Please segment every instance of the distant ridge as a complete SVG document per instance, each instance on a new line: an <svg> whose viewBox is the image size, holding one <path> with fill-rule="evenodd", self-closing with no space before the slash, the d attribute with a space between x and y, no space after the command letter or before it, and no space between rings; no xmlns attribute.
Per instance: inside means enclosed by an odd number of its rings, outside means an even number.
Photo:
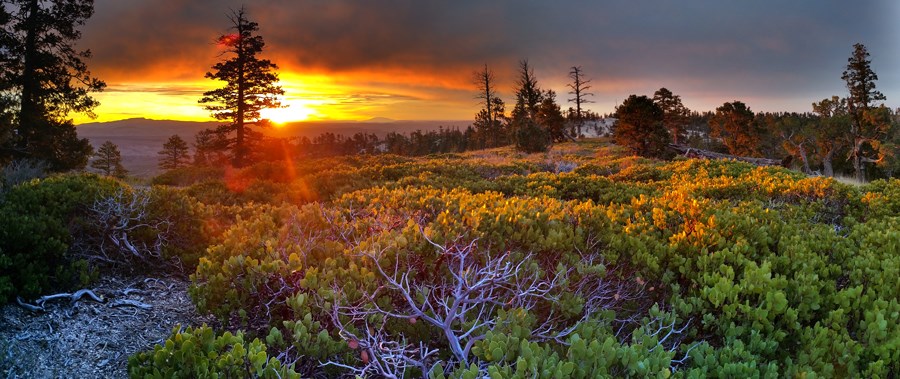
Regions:
<svg viewBox="0 0 900 379"><path fill-rule="evenodd" d="M398 121L393 119L382 117L375 117L361 122L376 123L392 123Z"/></svg>

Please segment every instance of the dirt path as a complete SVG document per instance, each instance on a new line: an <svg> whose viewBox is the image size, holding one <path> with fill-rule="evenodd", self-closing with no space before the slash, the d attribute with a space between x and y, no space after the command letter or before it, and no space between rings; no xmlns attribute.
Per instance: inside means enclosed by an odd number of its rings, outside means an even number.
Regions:
<svg viewBox="0 0 900 379"><path fill-rule="evenodd" d="M176 325L200 325L213 320L198 316L187 292L188 282L180 278L132 278L124 279L106 278L90 288L96 294L102 297L105 303L98 303L86 297L74 304L66 299L46 303L46 312L32 312L12 303L0 308L0 378L127 378L127 358L136 352L149 349L166 339ZM113 300L129 300L151 307L144 309L131 305L113 306Z"/></svg>

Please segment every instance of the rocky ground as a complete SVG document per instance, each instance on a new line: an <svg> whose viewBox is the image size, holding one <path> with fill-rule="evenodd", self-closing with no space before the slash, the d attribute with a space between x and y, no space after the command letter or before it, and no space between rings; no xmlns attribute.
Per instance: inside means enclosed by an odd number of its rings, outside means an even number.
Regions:
<svg viewBox="0 0 900 379"><path fill-rule="evenodd" d="M129 356L139 351L151 349L155 344L163 342L177 325L190 326L211 323L212 320L199 316L187 292L189 282L183 278L105 278L89 289L101 299L99 303L86 294L73 303L68 297L51 300L44 303L44 310L29 310L17 304L9 304L0 308L0 378L127 378L127 364Z"/></svg>

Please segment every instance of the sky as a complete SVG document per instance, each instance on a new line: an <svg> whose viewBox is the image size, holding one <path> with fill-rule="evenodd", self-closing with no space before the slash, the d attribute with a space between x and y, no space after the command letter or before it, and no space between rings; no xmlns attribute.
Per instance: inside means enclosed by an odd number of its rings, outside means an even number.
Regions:
<svg viewBox="0 0 900 379"><path fill-rule="evenodd" d="M711 0L593 1L467 0L449 1L245 0L243 4L267 44L261 56L277 63L288 108L267 114L277 120L362 120L379 117L403 120L471 120L479 108L472 73L487 64L497 77L501 96L511 110L518 61L526 58L534 68L540 87L554 90L563 109L571 107L567 76L572 66L580 66L591 81L589 109L602 114L610 112L630 94L649 95L663 86L681 97L686 107L702 112L735 100L743 101L754 111L810 111L812 102L847 92L840 78L855 43L866 44L878 77L877 88L886 95L889 107L900 107L900 2L891 0L847 1L825 0L769 0L735 1ZM212 65L224 58L215 38L229 32L228 14L243 2L228 0L95 0L95 14L84 26L79 47L93 51L88 68L109 85L98 97L97 122L138 117L198 121L212 120L197 102L203 92L223 84L203 77ZM78 115L77 124L92 120Z"/></svg>

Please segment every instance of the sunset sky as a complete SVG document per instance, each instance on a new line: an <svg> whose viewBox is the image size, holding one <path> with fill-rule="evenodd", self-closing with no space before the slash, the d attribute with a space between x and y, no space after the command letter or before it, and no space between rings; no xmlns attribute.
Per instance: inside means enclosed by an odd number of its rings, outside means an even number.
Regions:
<svg viewBox="0 0 900 379"><path fill-rule="evenodd" d="M541 87L555 90L564 109L568 107L567 74L571 66L580 65L592 81L595 102L587 107L599 113L612 112L615 105L631 94L650 94L663 86L682 96L685 105L697 111L711 110L727 101L742 100L754 111L809 111L811 102L847 92L840 77L855 42L868 46L880 89L894 108L900 104L900 1L767 0L739 1L443 1L245 0L250 19L258 22L267 46L262 56L278 64L288 107L278 118L300 120L361 120L377 117L408 120L471 120L478 109L471 73L486 63L496 72L503 99L511 106L517 61L526 57L533 65ZM202 92L220 85L202 77L221 57L215 38L228 31L227 12L243 2L226 0L95 0L95 14L84 27L80 46L95 54L88 64L94 74L108 83L107 91L97 95L102 104L96 111L100 122L137 117L183 120L210 120L209 114L196 103ZM79 116L76 123L91 121Z"/></svg>

